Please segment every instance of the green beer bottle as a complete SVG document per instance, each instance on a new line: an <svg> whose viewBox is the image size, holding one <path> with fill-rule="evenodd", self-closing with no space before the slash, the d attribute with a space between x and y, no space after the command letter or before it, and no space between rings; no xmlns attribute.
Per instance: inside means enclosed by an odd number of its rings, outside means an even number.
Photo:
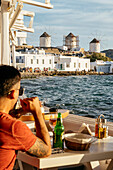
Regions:
<svg viewBox="0 0 113 170"><path fill-rule="evenodd" d="M61 113L58 113L57 121L56 125L54 129L53 140L53 148L59 148L64 149L64 141L63 137L64 131L64 126L63 126Z"/></svg>

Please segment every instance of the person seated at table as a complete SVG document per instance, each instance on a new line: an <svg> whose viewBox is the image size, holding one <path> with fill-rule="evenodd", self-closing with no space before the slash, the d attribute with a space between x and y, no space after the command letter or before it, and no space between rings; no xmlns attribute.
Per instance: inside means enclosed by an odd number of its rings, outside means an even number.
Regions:
<svg viewBox="0 0 113 170"><path fill-rule="evenodd" d="M19 95L20 85L21 76L18 70L11 66L1 65L0 68L0 170L8 169L6 170L12 170L14 165L18 149L19 150L24 151L36 156L41 157L46 157L50 155L51 154L51 150L50 137L46 126L41 112L40 106L40 102L38 98L39 97L34 97L28 98L21 100L22 109L26 112L31 112L33 115L35 120L36 128L36 137L27 126L26 124L19 120L12 117L9 113L15 106L16 103Z"/></svg>

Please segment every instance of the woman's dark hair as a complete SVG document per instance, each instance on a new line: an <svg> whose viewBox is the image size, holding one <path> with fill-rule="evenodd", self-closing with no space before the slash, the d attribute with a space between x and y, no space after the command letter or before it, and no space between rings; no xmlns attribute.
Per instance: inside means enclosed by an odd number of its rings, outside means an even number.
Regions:
<svg viewBox="0 0 113 170"><path fill-rule="evenodd" d="M21 76L18 70L12 66L6 65L0 65L0 97L6 96L11 89L15 84L21 80Z"/></svg>

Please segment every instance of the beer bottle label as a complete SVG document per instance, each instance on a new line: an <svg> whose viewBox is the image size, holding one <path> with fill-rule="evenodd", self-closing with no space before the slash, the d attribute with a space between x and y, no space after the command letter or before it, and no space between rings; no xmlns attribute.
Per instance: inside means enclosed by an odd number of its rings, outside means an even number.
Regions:
<svg viewBox="0 0 113 170"><path fill-rule="evenodd" d="M63 136L64 132L60 133L62 134L54 134L53 137L53 147L56 148L58 147L63 149L64 147L64 134Z"/></svg>

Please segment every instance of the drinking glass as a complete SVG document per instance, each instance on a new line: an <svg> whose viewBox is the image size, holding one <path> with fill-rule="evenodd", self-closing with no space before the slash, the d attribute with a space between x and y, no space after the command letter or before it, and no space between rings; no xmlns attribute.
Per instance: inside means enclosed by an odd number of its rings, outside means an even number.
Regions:
<svg viewBox="0 0 113 170"><path fill-rule="evenodd" d="M52 131L50 135L51 140L51 144L53 147L53 141L54 129L56 125L57 119L57 114L50 114L49 123L50 128L51 126Z"/></svg>
<svg viewBox="0 0 113 170"><path fill-rule="evenodd" d="M56 125L57 119L57 114L51 114L49 120L49 125L51 128L54 133L54 129Z"/></svg>
<svg viewBox="0 0 113 170"><path fill-rule="evenodd" d="M17 102L15 106L15 110L16 109L22 108L21 103L20 99L21 100L22 100L28 97L24 94L25 88L21 87L20 86L19 94Z"/></svg>

